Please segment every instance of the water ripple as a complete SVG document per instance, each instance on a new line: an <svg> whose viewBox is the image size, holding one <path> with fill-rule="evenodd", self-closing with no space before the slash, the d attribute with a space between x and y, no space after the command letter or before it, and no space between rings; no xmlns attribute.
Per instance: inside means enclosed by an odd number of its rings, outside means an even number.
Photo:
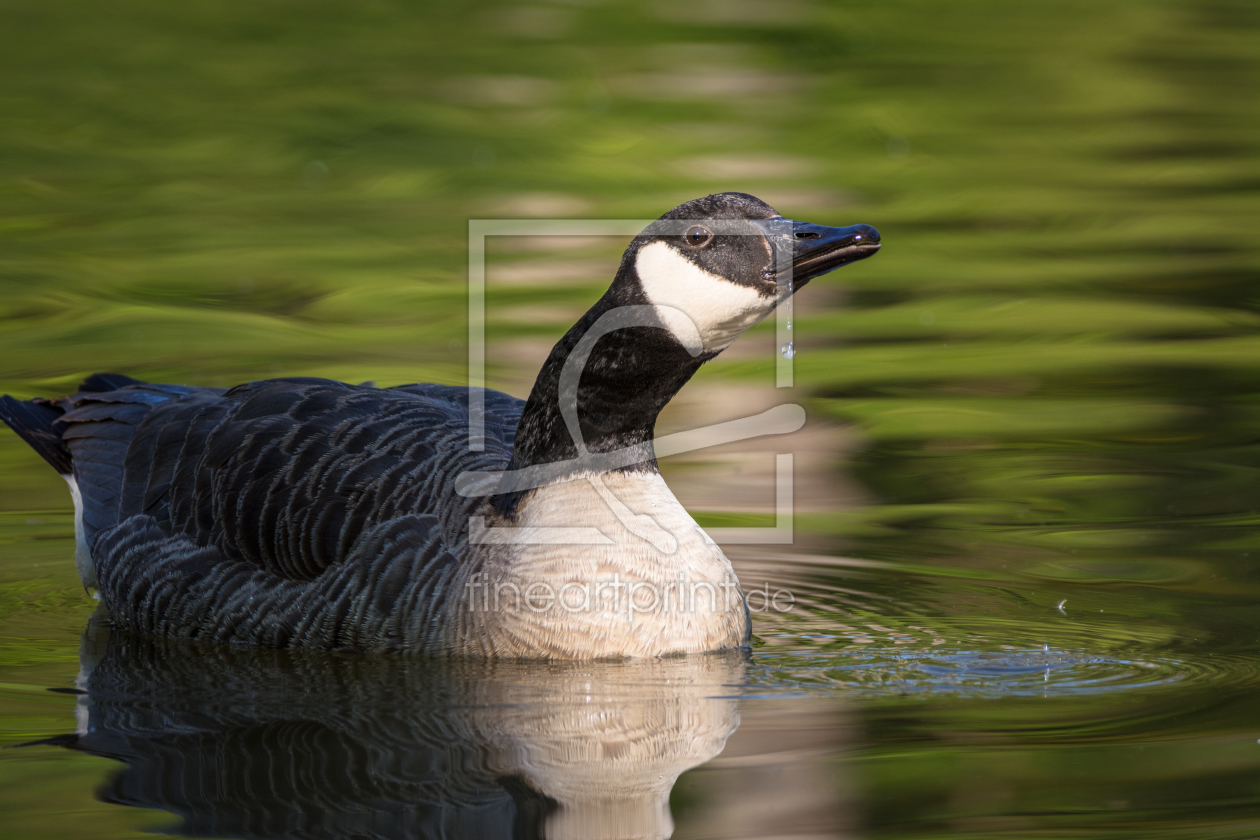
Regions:
<svg viewBox="0 0 1260 840"><path fill-rule="evenodd" d="M846 693L889 695L954 693L972 696L1028 695L1047 696L1074 695L1221 683L1235 687L1256 682L1260 671L1260 659L1254 656L1147 653L1111 653L1055 648L997 650L889 647L880 644L837 649L828 644L810 647L811 639L797 637L796 643L763 647L755 657L759 667L752 676L751 690L842 690Z"/></svg>

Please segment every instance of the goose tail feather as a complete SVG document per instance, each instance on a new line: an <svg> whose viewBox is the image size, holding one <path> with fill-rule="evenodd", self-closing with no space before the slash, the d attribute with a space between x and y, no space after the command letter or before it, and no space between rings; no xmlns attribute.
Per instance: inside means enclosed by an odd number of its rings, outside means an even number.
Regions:
<svg viewBox="0 0 1260 840"><path fill-rule="evenodd" d="M66 401L37 398L25 401L4 394L0 399L0 419L63 476L69 478L73 476L72 453L62 434L64 426L59 423L67 408ZM78 394L102 394L134 385L145 385L142 381L125 375L113 373L96 373L87 377L79 387Z"/></svg>
<svg viewBox="0 0 1260 840"><path fill-rule="evenodd" d="M0 418L23 440L63 476L70 476L72 472L71 453L56 424L64 412L61 408L47 400L38 398L30 401L24 401L5 395L0 397Z"/></svg>

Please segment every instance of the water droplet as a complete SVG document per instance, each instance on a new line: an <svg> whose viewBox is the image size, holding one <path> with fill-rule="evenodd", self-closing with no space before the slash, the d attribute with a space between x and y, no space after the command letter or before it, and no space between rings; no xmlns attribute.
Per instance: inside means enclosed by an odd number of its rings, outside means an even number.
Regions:
<svg viewBox="0 0 1260 840"><path fill-rule="evenodd" d="M786 329L790 331L793 327L790 317L787 321L786 325Z"/></svg>
<svg viewBox="0 0 1260 840"><path fill-rule="evenodd" d="M796 354L793 342L789 342L782 347L781 351L784 357L791 360Z"/></svg>

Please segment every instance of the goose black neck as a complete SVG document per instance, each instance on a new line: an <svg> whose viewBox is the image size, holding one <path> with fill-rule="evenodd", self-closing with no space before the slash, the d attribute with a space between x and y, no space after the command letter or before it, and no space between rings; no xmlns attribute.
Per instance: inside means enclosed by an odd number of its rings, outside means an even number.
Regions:
<svg viewBox="0 0 1260 840"><path fill-rule="evenodd" d="M595 326L597 336L609 322L605 315L619 316L626 306L638 303L616 292L616 285L553 347L537 378L517 429L511 470L570 461L582 454L565 421L565 403L572 417L574 406L582 443L590 454L605 453L641 446L647 459L621 468L625 470L657 470L651 446L657 415L711 354L691 355L668 330L658 326L628 326L605 332L591 345L584 346L583 337ZM576 389L562 394L566 381L565 366L572 355L576 365L587 348L590 353L576 380ZM576 367L567 376L577 376Z"/></svg>

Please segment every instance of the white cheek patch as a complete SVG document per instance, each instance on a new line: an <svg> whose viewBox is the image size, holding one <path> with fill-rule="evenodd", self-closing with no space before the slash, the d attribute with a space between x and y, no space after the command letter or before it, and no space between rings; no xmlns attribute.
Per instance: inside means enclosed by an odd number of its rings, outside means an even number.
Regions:
<svg viewBox="0 0 1260 840"><path fill-rule="evenodd" d="M650 302L658 308L659 316L678 340L684 344L699 331L706 352L724 349L746 330L766 317L775 307L774 297L764 297L751 287L736 284L700 268L679 253L667 243L658 241L643 248L637 253L635 266L643 291Z"/></svg>

